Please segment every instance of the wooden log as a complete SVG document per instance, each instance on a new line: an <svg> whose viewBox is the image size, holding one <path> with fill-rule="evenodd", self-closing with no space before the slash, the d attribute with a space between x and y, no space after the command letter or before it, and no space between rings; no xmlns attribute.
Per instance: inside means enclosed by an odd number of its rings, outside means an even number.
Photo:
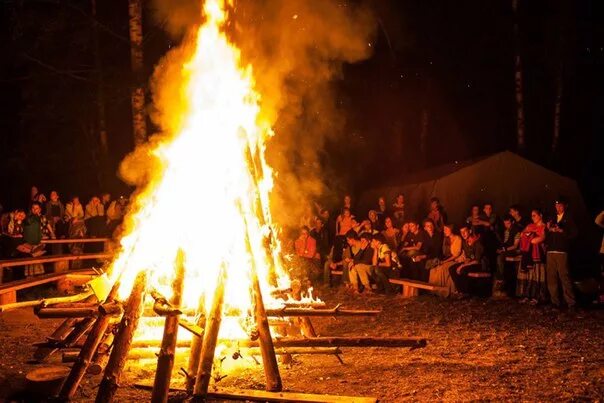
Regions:
<svg viewBox="0 0 604 403"><path fill-rule="evenodd" d="M63 351L62 354L62 363L71 363L76 362L80 352L79 350L73 350L69 351Z"/></svg>
<svg viewBox="0 0 604 403"><path fill-rule="evenodd" d="M207 318L202 345L200 353L200 357L193 392L193 401L201 402L206 399L211 376L214 357L220 327L222 319L226 276L226 269L223 265L220 269L214 294L212 305Z"/></svg>
<svg viewBox="0 0 604 403"><path fill-rule="evenodd" d="M100 314L97 318L82 348L78 359L74 364L67 378L60 391L59 396L59 400L69 400L74 396L85 373L93 358L101 341L105 335L112 316ZM120 282L118 279L113 285L105 301L109 303L113 302L117 296L119 290Z"/></svg>
<svg viewBox="0 0 604 403"><path fill-rule="evenodd" d="M26 307L45 306L57 304L62 304L76 302L81 301L89 297L94 294L90 291L83 293L69 296L61 297L40 299L20 302L9 304L0 305L0 313L5 312L11 310L18 309Z"/></svg>
<svg viewBox="0 0 604 403"><path fill-rule="evenodd" d="M90 331L94 324L95 320L94 318L84 318L83 320L77 323L73 330L65 339L62 343L62 347L71 347L77 344L84 335Z"/></svg>
<svg viewBox="0 0 604 403"><path fill-rule="evenodd" d="M213 391L208 393L208 399L213 399L223 401L246 401L273 402L277 403L286 402L323 403L378 403L377 398L372 397L350 396L340 396L320 394L313 394L290 392L271 392L256 390L239 389L229 388L221 388L215 387ZM142 383L138 383L133 386L140 389L150 390L153 386ZM171 388L171 391L184 392L182 388Z"/></svg>
<svg viewBox="0 0 604 403"><path fill-rule="evenodd" d="M78 318L68 318L63 321L59 327L55 329L55 330L51 335L47 337L47 340L53 342L57 343L65 340L65 339L78 321Z"/></svg>
<svg viewBox="0 0 604 403"><path fill-rule="evenodd" d="M96 398L96 403L112 402L118 387L120 378L133 337L135 331L142 313L147 281L146 271L142 271L137 276L130 295L124 309L124 313L121 321L118 327L113 346Z"/></svg>
<svg viewBox="0 0 604 403"><path fill-rule="evenodd" d="M88 307L77 307L57 308L53 307L43 308L37 309L35 313L38 317L42 319L49 318L88 318L97 316L98 312L98 307Z"/></svg>
<svg viewBox="0 0 604 403"><path fill-rule="evenodd" d="M337 347L291 347L289 348L279 348L275 349L275 354L278 355L335 355L342 354L341 348ZM260 348L249 348L246 354L253 355L260 355Z"/></svg>
<svg viewBox="0 0 604 403"><path fill-rule="evenodd" d="M294 308L270 309L266 309L267 316L278 317L296 316L300 317L325 316L375 316L382 312L379 310L355 310L341 309L339 305L331 309Z"/></svg>
<svg viewBox="0 0 604 403"><path fill-rule="evenodd" d="M275 348L310 347L372 347L395 348L419 348L427 346L427 341L425 338L413 337L325 337L309 338L275 338L273 341ZM256 348L260 346L258 340L241 339L219 340L228 345L235 345L244 348ZM132 347L144 348L159 347L160 342L156 340L138 340L133 343ZM178 347L191 347L191 341L184 340L176 342Z"/></svg>
<svg viewBox="0 0 604 403"><path fill-rule="evenodd" d="M308 317L297 317L296 321L300 328L303 336L308 337L317 337L316 332L312 323ZM292 295L294 299L299 301L302 297L301 292L301 288L299 282L294 286L292 288ZM311 308L310 306L305 308Z"/></svg>
<svg viewBox="0 0 604 403"><path fill-rule="evenodd" d="M246 230L244 238L247 251L253 257L250 260L250 266L251 288L250 292L254 318L258 331L258 336L266 382L266 389L272 391L278 391L282 390L282 384L279 372L277 360L274 350L272 337L268 323L268 317L265 309L259 280L254 257L254 250L251 246L249 234ZM268 262L271 262L272 255L268 250L269 245L265 245L265 253L269 258ZM248 228L245 216L242 211L242 216L244 220L245 228ZM273 260L271 267L274 269L275 262ZM261 201L258 193L257 198L259 202ZM261 209L260 214L264 214ZM258 179L253 175L254 179Z"/></svg>
<svg viewBox="0 0 604 403"><path fill-rule="evenodd" d="M258 339L261 352L262 360L266 381L266 390L271 391L278 391L282 390L282 383L279 371L272 338L268 321L268 317L264 305L259 281L256 269L252 258L251 268L253 304L255 321L258 329Z"/></svg>
<svg viewBox="0 0 604 403"><path fill-rule="evenodd" d="M38 362L43 362L55 352L58 351L58 347L73 330L79 320L75 318L69 318L64 320L61 324L51 335L47 337L47 343L50 345L41 345L36 348L33 355L34 360Z"/></svg>
<svg viewBox="0 0 604 403"><path fill-rule="evenodd" d="M161 345L161 340L143 339L138 339L133 341L131 347L134 348L159 348ZM192 343L191 340L177 340L177 344L176 347L191 347Z"/></svg>
<svg viewBox="0 0 604 403"><path fill-rule="evenodd" d="M290 308L323 308L327 307L325 302L320 302L312 301L314 302L295 301L288 300L284 301L278 301L278 302L283 304L283 307Z"/></svg>
<svg viewBox="0 0 604 403"><path fill-rule="evenodd" d="M196 324L188 321L184 319L179 319L178 324L181 327L190 332L195 336L193 337L203 337L203 335L204 329Z"/></svg>
<svg viewBox="0 0 604 403"><path fill-rule="evenodd" d="M418 348L425 347L427 343L426 338L412 337L321 337L314 338L286 338L274 340L274 346L278 348L301 347L399 347ZM257 341L243 340L234 341L241 347L258 347L259 343Z"/></svg>
<svg viewBox="0 0 604 403"><path fill-rule="evenodd" d="M172 370L173 369L179 323L179 315L167 315L165 322L161 348L158 357L157 366L151 400L154 403L163 403L168 401L168 396ZM182 249L178 249L175 264L175 270L174 279L172 285L172 296L169 302L172 308L177 312L182 302L182 294L184 285L184 281L185 265L184 267L185 256Z"/></svg>
<svg viewBox="0 0 604 403"><path fill-rule="evenodd" d="M113 344L114 336L111 325L106 330L104 337L99 345L91 363L87 368L86 373L92 375L100 375L103 371L106 366L110 353Z"/></svg>
<svg viewBox="0 0 604 403"><path fill-rule="evenodd" d="M157 315L162 316L177 316L182 314L183 312L170 303L163 295L156 290L152 289L149 293L154 300L153 310Z"/></svg>

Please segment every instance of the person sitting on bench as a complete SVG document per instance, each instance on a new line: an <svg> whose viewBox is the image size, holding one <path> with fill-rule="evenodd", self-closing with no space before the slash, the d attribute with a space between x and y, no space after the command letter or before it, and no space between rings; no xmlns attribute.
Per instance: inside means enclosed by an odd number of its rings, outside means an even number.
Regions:
<svg viewBox="0 0 604 403"><path fill-rule="evenodd" d="M358 247L355 240L359 238L354 230L351 230L345 235L346 243L342 250L335 250L339 247L337 243L333 245L329 254L323 267L324 283L331 286L331 272L333 271L342 270L342 283L349 285L349 267L352 262L352 258L358 251ZM340 260L336 260L337 256L341 256Z"/></svg>
<svg viewBox="0 0 604 403"><path fill-rule="evenodd" d="M361 291L359 285L359 281L363 285L365 294L373 294L369 278L372 273L373 254L374 252L370 245L372 238L372 236L366 233L361 236L359 240L355 240L355 242L359 248L358 252L354 255L352 264L349 270L349 277L353 292L359 295Z"/></svg>
<svg viewBox="0 0 604 403"><path fill-rule="evenodd" d="M386 242L386 240L383 234L376 234L372 236L371 245L373 249L372 265L375 271L374 272L377 285L377 289L387 294L392 293L392 288L388 279L398 277L397 270L392 258L392 253Z"/></svg>
<svg viewBox="0 0 604 403"><path fill-rule="evenodd" d="M513 257L518 256L520 252L519 248L520 240L520 232L515 224L515 220L510 216L506 216L503 221L504 225L504 231L501 245L497 250L497 259L496 257L497 268L493 290L493 296L497 298L505 298L506 296L504 289L505 262L507 257Z"/></svg>
<svg viewBox="0 0 604 403"><path fill-rule="evenodd" d="M488 272L488 263L484 252L484 248L480 240L479 236L472 234L469 226L463 226L460 231L462 239L462 255L461 264L455 265L449 269L451 277L459 294L463 295L467 295L471 294L471 279L469 276L470 273L482 272L484 273Z"/></svg>

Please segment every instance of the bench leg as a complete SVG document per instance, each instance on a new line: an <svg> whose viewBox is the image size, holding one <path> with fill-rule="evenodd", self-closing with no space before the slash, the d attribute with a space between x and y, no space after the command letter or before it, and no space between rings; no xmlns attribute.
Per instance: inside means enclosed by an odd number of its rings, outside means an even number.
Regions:
<svg viewBox="0 0 604 403"><path fill-rule="evenodd" d="M16 293L16 291L9 291L0 295L0 305L8 304L17 302Z"/></svg>
<svg viewBox="0 0 604 403"><path fill-rule="evenodd" d="M406 285L402 285L402 297L405 298L415 297L419 295L418 289L414 287L411 287Z"/></svg>

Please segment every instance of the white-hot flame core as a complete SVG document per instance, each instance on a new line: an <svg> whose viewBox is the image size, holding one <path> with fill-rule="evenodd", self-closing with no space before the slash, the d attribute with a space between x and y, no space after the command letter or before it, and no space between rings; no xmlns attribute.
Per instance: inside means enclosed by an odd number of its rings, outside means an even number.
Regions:
<svg viewBox="0 0 604 403"><path fill-rule="evenodd" d="M152 152L161 162L161 168L134 202L131 214L124 222L131 223L121 241L122 250L112 265L114 279L122 272L120 298L129 296L136 273L148 269L151 285L168 297L171 293L170 286L174 272L174 259L180 247L187 257L183 306L195 309L202 294L210 306L220 267L224 265L227 273L225 303L228 307L246 310L250 305L250 269L255 263L265 297L269 295L268 277L272 264L265 251L265 237L270 231L271 222L268 210L269 194L272 187L272 172L264 160L265 141L272 134L260 121L259 95L255 92L251 67L241 67L239 51L227 38L221 28L226 19L224 0L207 0L204 7L206 21L197 31L195 49L191 58L182 68L180 77L173 77L181 83L180 90L188 103L178 120L185 122L179 131L156 147ZM259 154L264 176L255 178L247 159L248 147L253 155ZM265 214L256 214L255 201L258 196L262 201ZM246 235L249 239L251 254L246 245Z"/></svg>

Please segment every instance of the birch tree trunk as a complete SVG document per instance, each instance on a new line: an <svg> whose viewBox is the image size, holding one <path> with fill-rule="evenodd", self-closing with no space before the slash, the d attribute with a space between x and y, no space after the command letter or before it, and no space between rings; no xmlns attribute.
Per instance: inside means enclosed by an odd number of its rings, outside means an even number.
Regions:
<svg viewBox="0 0 604 403"><path fill-rule="evenodd" d="M132 76L133 80L132 84L131 97L134 142L135 146L143 143L146 139L145 95L143 81L143 43L142 20L142 0L128 0L129 20L129 33L131 48L131 60Z"/></svg>
<svg viewBox="0 0 604 403"><path fill-rule="evenodd" d="M518 9L519 0L512 0L512 7L514 14L514 23L515 55L515 87L516 109L517 131L517 148L520 152L524 151L526 147L525 130L525 116L524 109L523 86L523 76L522 63L520 51L520 43Z"/></svg>

